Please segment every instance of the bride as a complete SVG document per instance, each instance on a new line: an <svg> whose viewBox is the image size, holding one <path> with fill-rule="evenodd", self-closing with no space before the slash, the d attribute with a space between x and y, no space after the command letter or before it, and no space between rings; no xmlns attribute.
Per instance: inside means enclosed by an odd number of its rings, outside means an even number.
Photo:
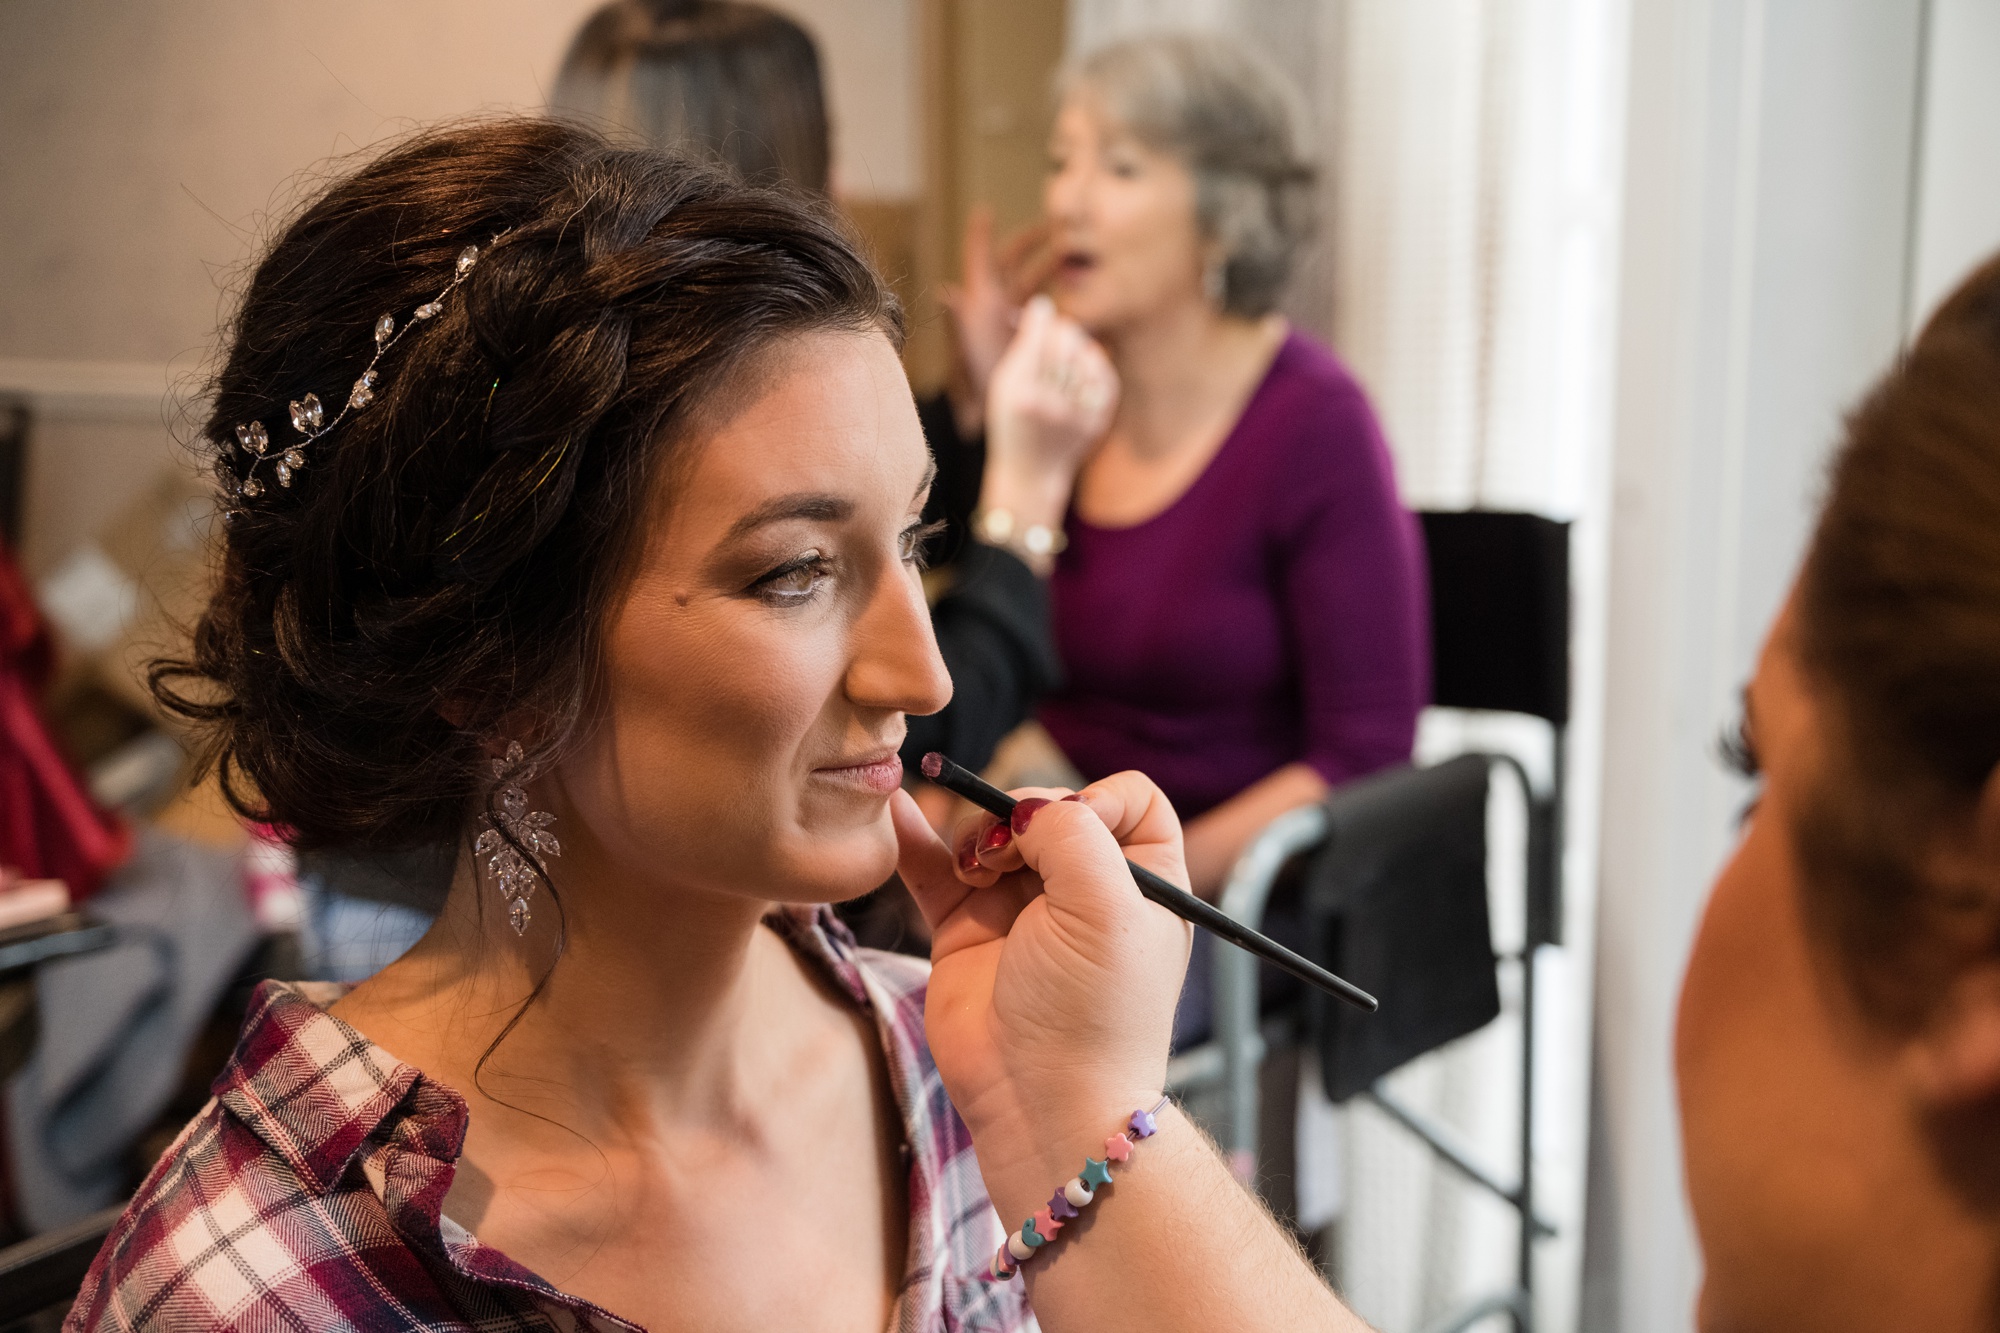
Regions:
<svg viewBox="0 0 2000 1333"><path fill-rule="evenodd" d="M1122 855L1185 883L1178 821L1151 784L1133 774L1024 801L1011 827L971 821L947 848L900 788L904 715L936 711L949 696L915 567L931 467L897 355L901 314L842 229L810 205L550 121L503 119L422 134L324 189L283 231L248 283L206 431L226 508L222 579L186 661L155 666L161 697L198 725L238 807L304 845L465 847L445 911L411 953L360 987L265 986L212 1102L158 1163L100 1253L70 1320L74 1328L530 1328L1211 1330L1359 1327L1161 1090L1188 928L1136 894ZM825 906L867 892L899 869L934 927L934 966L856 949Z"/></svg>

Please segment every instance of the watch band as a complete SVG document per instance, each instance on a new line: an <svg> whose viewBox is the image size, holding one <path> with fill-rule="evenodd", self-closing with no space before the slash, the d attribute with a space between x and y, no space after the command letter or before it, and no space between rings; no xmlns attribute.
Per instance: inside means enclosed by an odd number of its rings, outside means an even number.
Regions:
<svg viewBox="0 0 2000 1333"><path fill-rule="evenodd" d="M1037 558L1049 558L1060 554L1068 545L1068 537L1061 529L1039 524L1022 524L1011 510L997 507L983 507L974 514L972 524L973 533L983 543Z"/></svg>

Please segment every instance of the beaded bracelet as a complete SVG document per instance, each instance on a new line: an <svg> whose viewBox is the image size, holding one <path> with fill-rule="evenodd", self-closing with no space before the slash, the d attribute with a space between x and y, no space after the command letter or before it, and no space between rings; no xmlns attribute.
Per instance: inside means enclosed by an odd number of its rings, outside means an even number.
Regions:
<svg viewBox="0 0 2000 1333"><path fill-rule="evenodd" d="M1109 1168L1112 1162L1124 1163L1132 1154L1134 1142L1151 1136L1158 1130L1154 1119L1170 1100L1164 1095L1152 1109L1135 1110L1127 1122L1127 1130L1106 1138L1104 1158L1088 1158L1082 1171L1055 1191L1048 1203L1036 1211L995 1253L989 1276L996 1281L1008 1281L1072 1218L1093 1201L1097 1190L1113 1182Z"/></svg>

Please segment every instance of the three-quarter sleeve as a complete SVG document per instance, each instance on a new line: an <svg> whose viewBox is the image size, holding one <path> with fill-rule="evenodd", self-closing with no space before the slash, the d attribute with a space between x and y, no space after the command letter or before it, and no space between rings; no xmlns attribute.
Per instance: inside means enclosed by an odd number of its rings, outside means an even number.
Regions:
<svg viewBox="0 0 2000 1333"><path fill-rule="evenodd" d="M1288 484L1277 512L1280 590L1295 649L1305 736L1303 759L1333 785L1410 758L1419 712L1430 696L1427 576L1419 526L1398 496L1391 457L1371 406L1357 384L1346 381L1318 385L1285 470Z"/></svg>

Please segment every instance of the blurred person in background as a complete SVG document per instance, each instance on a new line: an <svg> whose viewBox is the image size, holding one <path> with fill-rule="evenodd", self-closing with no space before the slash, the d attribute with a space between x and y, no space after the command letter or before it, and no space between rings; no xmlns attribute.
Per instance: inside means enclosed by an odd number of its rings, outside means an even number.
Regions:
<svg viewBox="0 0 2000 1333"><path fill-rule="evenodd" d="M1328 349L1288 325L1276 307L1295 255L1309 233L1312 171L1299 148L1295 99L1275 69L1229 38L1206 34L1150 36L1099 49L1064 73L1045 192L1046 256L1057 306L1106 348L1121 385L1116 416L1078 476L1049 590L1064 681L1038 712L1046 731L1086 779L1133 768L1155 778L1184 817L1194 890L1213 899L1246 843L1277 814L1319 800L1330 787L1409 758L1418 715L1429 694L1428 618L1421 536L1398 497L1391 458L1365 392ZM1208 942L1199 940L1183 1015L1184 1042L1207 1027ZM989 497L973 529L996 514Z"/></svg>
<svg viewBox="0 0 2000 1333"><path fill-rule="evenodd" d="M1040 712L1046 728L1087 777L1132 768L1154 775L1187 818L1190 872L1200 892L1213 896L1245 842L1278 813L1319 799L1329 786L1409 758L1417 715L1428 695L1428 630L1420 534L1398 498L1390 455L1364 391L1334 356L1275 312L1294 254L1307 235L1311 172L1297 148L1296 112L1277 72L1226 38L1158 36L1109 47L1087 58L1066 77L1045 196L1058 306L1108 349L1122 388L1115 420L1077 479L1066 549L1050 583L1058 647L1067 680Z"/></svg>
<svg viewBox="0 0 2000 1333"><path fill-rule="evenodd" d="M1763 647L1731 758L1761 785L1736 852L1716 881L1686 972L1676 1039L1686 1180L1705 1265L1698 1322L1711 1333L1905 1329L1957 1333L2000 1328L2000 736L2000 258L1965 281L1849 418L1827 497L1796 584Z"/></svg>

